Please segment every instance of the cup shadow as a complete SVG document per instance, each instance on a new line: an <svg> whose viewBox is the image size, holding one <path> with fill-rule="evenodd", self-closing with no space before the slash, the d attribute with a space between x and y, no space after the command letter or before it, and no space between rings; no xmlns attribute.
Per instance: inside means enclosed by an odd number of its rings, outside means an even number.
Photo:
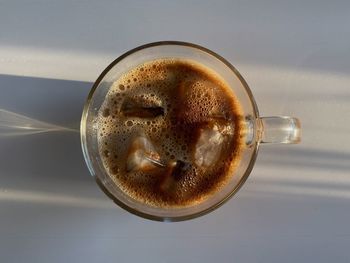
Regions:
<svg viewBox="0 0 350 263"><path fill-rule="evenodd" d="M37 190L49 193L64 194L89 198L106 198L96 185L85 164L80 145L80 137L78 132L80 120L85 100L93 83L88 82L4 75L0 75L1 94L0 99L0 109L28 117L36 121L40 121L68 129L69 130L54 130L47 132L22 136L16 135L12 136L0 137L0 171L1 189L21 189L31 191ZM282 168L286 167L306 170L332 171L338 173L348 173L350 169L350 153L310 149L304 146L283 148L285 147L264 148L259 155L257 166L267 167L272 166ZM274 183L283 185L288 184L296 187L309 186L316 188L335 188L345 190L347 186L323 184L315 182L281 182L275 181ZM0 114L0 127L3 121Z"/></svg>
<svg viewBox="0 0 350 263"><path fill-rule="evenodd" d="M108 200L98 188L86 167L81 149L79 131L80 120L85 100L93 83L87 82L12 76L6 75L0 75L1 94L0 99L0 110L7 115L0 115L0 160L1 200L8 202L16 201L23 202L35 202L51 195L56 196L57 205L66 206L73 199L72 206L79 206L79 200L90 200L97 204ZM38 133L16 133L16 128L25 130L27 126L32 126L28 131L38 131ZM7 136L2 136L1 131L9 127L13 132L13 137L7 129ZM55 204L55 198L47 198L46 203Z"/></svg>
<svg viewBox="0 0 350 263"><path fill-rule="evenodd" d="M345 172L350 171L350 152L344 152L331 150L321 149L309 149L304 147L300 145L301 146L295 147L291 147L283 148L278 147L270 148L264 148L262 154L259 154L259 163L263 165L270 165L286 167L293 167L297 169L328 170L339 172Z"/></svg>

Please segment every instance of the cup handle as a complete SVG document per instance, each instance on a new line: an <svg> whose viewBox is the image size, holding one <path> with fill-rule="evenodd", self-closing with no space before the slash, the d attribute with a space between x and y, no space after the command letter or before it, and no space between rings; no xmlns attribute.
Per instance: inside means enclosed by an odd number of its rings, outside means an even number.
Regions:
<svg viewBox="0 0 350 263"><path fill-rule="evenodd" d="M289 144L293 144L300 143L301 139L301 126L300 121L296 118L285 116L273 116L271 117L261 117L258 119L260 128L260 143Z"/></svg>

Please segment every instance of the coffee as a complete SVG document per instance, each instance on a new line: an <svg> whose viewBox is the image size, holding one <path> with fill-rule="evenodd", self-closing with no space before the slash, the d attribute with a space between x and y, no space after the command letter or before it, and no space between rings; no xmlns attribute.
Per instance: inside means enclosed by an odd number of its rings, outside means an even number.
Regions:
<svg viewBox="0 0 350 263"><path fill-rule="evenodd" d="M230 181L240 160L243 147L243 127L241 106L229 86L212 70L191 60L177 59L161 59L148 62L131 69L113 83L100 109L97 126L99 150L106 171L113 181L125 194L138 201L155 207L185 207L198 204L217 192Z"/></svg>

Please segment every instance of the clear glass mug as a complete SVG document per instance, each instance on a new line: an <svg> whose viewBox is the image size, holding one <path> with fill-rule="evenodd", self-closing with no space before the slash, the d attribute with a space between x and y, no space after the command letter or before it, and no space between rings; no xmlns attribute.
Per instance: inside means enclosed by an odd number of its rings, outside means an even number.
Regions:
<svg viewBox="0 0 350 263"><path fill-rule="evenodd" d="M190 43L171 41L164 41L144 45L131 50L115 60L103 71L94 84L88 96L84 109L81 122L81 140L84 157L90 171L103 191L118 205L132 213L145 218L161 221L178 221L190 219L209 213L220 206L235 194L244 183L249 175L254 165L260 144L267 143L283 143L288 144L300 142L300 134L301 130L299 120L295 118L282 116L266 117L260 117L257 106L251 91L246 82L237 70L227 61L217 54L203 47ZM162 58L181 58L193 60L213 70L218 74L229 84L242 106L246 128L246 143L240 163L228 183L218 192L203 202L194 206L181 208L165 208L153 207L137 201L127 195L114 184L105 169L99 154L97 136L97 125L96 121L99 110L113 82L123 74L136 66L145 62Z"/></svg>

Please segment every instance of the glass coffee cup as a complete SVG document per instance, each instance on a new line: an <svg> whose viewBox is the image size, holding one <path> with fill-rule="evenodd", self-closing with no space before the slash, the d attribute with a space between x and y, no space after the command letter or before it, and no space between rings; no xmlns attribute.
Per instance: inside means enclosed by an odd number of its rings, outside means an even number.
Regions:
<svg viewBox="0 0 350 263"><path fill-rule="evenodd" d="M282 116L260 117L255 100L246 82L237 70L227 61L217 54L203 47L190 43L171 41L163 41L140 46L124 54L111 63L102 73L95 82L86 101L81 122L81 140L84 157L91 174L95 179L100 188L118 205L132 213L145 218L161 221L178 221L191 219L208 213L219 207L234 195L244 183L252 170L255 162L260 144L273 143L291 144L300 142L301 134L300 121L295 118ZM113 181L103 165L98 146L98 129L96 120L100 109L112 84L125 73L141 64L151 61L164 58L181 59L194 61L216 72L231 88L242 107L245 129L245 146L240 157L240 161L229 181L222 189L196 205L184 207L156 207L136 200L120 189Z"/></svg>

